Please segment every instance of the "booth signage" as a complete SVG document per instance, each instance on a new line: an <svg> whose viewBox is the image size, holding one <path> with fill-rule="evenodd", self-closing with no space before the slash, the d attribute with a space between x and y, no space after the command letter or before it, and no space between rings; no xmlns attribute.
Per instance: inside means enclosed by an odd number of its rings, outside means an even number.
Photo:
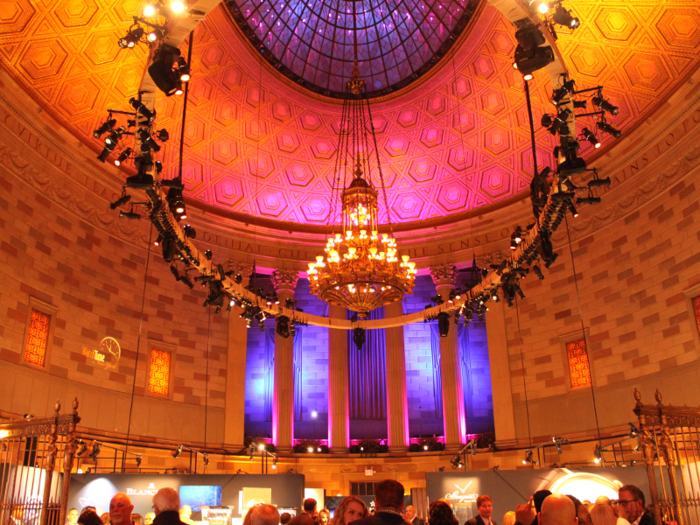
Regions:
<svg viewBox="0 0 700 525"><path fill-rule="evenodd" d="M100 343L98 349L90 349L84 346L82 348L82 355L86 357L106 369L115 368L121 356L120 346L117 340L111 337L105 337Z"/></svg>
<svg viewBox="0 0 700 525"><path fill-rule="evenodd" d="M128 488L126 490L126 494L132 496L130 495L140 496L144 495L148 495L152 496L156 494L158 490L155 485L155 483L149 483L148 488L144 489L140 489Z"/></svg>
<svg viewBox="0 0 700 525"><path fill-rule="evenodd" d="M473 481L471 481L463 488L455 482L455 487L458 489L453 492L446 494L445 499L449 501L454 502L461 504L464 504L476 502L479 495L478 493L466 493L467 489L472 485Z"/></svg>

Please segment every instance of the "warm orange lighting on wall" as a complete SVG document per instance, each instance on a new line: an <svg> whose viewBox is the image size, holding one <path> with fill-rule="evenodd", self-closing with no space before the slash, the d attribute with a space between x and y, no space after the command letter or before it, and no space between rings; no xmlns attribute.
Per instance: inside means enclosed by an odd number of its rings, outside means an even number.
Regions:
<svg viewBox="0 0 700 525"><path fill-rule="evenodd" d="M585 339L582 339L566 343L566 350L568 359L571 382L571 387L573 388L591 385L591 379L589 362Z"/></svg>
<svg viewBox="0 0 700 525"><path fill-rule="evenodd" d="M32 309L25 351L25 361L35 365L43 367L45 363L47 345L48 341L50 321L51 317L37 310Z"/></svg>
<svg viewBox="0 0 700 525"><path fill-rule="evenodd" d="M151 359L149 375L149 384L148 389L149 393L162 396L168 396L169 388L171 353L168 351L153 349L151 352Z"/></svg>
<svg viewBox="0 0 700 525"><path fill-rule="evenodd" d="M697 326L700 331L700 296L697 296L692 299L693 309Z"/></svg>

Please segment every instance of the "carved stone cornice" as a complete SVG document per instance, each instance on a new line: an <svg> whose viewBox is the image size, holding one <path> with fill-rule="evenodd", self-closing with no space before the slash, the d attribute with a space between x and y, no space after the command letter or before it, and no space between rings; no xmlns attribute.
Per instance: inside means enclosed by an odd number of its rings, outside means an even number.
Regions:
<svg viewBox="0 0 700 525"><path fill-rule="evenodd" d="M254 269L252 264L237 262L232 260L228 260L225 266L226 270L235 272L234 275L239 274L243 277L244 280L250 278Z"/></svg>
<svg viewBox="0 0 700 525"><path fill-rule="evenodd" d="M295 288L299 278L299 272L295 270L280 269L273 272L271 279L276 292L287 291L294 293Z"/></svg>
<svg viewBox="0 0 700 525"><path fill-rule="evenodd" d="M452 264L446 264L442 265L432 266L430 269L430 273L436 287L446 286L450 286L454 288L456 280L457 272L456 267Z"/></svg>

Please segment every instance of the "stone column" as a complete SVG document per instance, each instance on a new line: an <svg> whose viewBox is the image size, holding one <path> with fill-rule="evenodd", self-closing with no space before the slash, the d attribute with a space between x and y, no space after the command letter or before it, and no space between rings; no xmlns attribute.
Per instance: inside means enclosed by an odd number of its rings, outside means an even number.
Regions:
<svg viewBox="0 0 700 525"><path fill-rule="evenodd" d="M516 444L516 437L514 411L507 339L504 302L497 302L489 301L489 310L485 316L492 390L495 430L497 445L509 446Z"/></svg>
<svg viewBox="0 0 700 525"><path fill-rule="evenodd" d="M408 449L409 441L409 428L405 355L403 326L385 329L386 342L387 406L388 441L391 452L404 452ZM402 300L384 306L385 318L398 317L403 314Z"/></svg>
<svg viewBox="0 0 700 525"><path fill-rule="evenodd" d="M350 444L349 411L349 371L347 335L347 330L329 329L329 367L328 390L329 411L328 426L329 446L331 453L346 453ZM340 306L330 305L329 312L329 317L333 319L346 319L346 309Z"/></svg>
<svg viewBox="0 0 700 525"><path fill-rule="evenodd" d="M466 435L466 423L459 347L457 333L457 328L451 320L448 337L440 337L440 344L443 412L445 443L446 450L458 450L463 446ZM452 264L430 267L431 275L437 288L437 292L442 298L444 302L448 301L451 291L455 288L456 274L456 269Z"/></svg>
<svg viewBox="0 0 700 525"><path fill-rule="evenodd" d="M293 446L294 392L294 369L293 365L294 343L293 337L285 338L275 333L274 374L273 409L272 433L273 441L278 451L283 453L291 451ZM281 304L284 305L286 300L294 298L294 292L298 279L298 272L289 270L277 270L272 275L272 282Z"/></svg>
<svg viewBox="0 0 700 525"><path fill-rule="evenodd" d="M247 341L248 331L245 320L240 317L242 310L237 304L229 311L228 327L225 408L224 438L225 444L233 450L241 450L244 446L245 393L246 377ZM253 267L233 262L231 269L243 276L242 286L247 286Z"/></svg>

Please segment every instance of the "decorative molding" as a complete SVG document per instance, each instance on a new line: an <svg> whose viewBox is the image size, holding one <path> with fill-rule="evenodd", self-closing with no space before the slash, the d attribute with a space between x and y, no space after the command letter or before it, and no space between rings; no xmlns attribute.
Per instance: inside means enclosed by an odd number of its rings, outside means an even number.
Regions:
<svg viewBox="0 0 700 525"><path fill-rule="evenodd" d="M299 278L299 272L295 270L290 270L280 269L274 271L271 277L272 282L276 292L284 291L288 291L293 294Z"/></svg>
<svg viewBox="0 0 700 525"><path fill-rule="evenodd" d="M430 273L436 287L445 286L449 286L454 287L456 280L457 272L456 267L452 264L446 264L442 265L432 266L430 269Z"/></svg>

